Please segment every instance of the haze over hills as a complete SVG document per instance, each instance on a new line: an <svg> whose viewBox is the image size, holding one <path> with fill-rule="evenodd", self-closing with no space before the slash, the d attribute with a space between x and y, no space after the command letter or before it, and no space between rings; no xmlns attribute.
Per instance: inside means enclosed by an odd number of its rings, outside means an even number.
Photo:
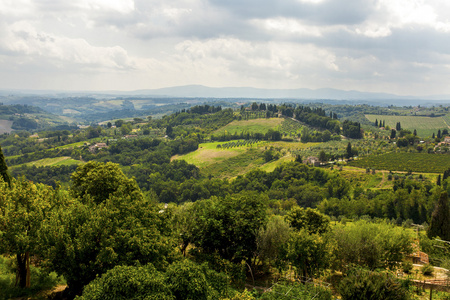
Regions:
<svg viewBox="0 0 450 300"><path fill-rule="evenodd" d="M146 89L131 91L74 91L52 90L0 90L0 96L21 96L34 95L54 97L66 97L87 96L96 98L120 96L153 97L212 98L243 98L278 99L331 100L344 100L360 102L365 102L378 101L378 104L383 103L394 104L392 102L411 105L432 101L436 103L450 103L450 95L410 96L404 96L386 93L363 92L354 90L349 91L329 88L311 89L306 88L292 89L267 89L247 87L210 87L199 85L188 85L184 86L178 86L156 89Z"/></svg>

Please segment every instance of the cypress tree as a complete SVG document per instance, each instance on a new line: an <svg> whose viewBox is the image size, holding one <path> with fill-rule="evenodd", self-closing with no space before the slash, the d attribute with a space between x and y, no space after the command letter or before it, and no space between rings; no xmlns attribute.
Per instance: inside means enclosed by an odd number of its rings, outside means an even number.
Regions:
<svg viewBox="0 0 450 300"><path fill-rule="evenodd" d="M450 240L450 210L447 192L442 192L439 199L437 204L432 214L431 221L429 228L427 233L430 238L436 237L437 236L445 240Z"/></svg>
<svg viewBox="0 0 450 300"><path fill-rule="evenodd" d="M439 173L436 184L439 186L441 186L441 176Z"/></svg>
<svg viewBox="0 0 450 300"><path fill-rule="evenodd" d="M4 181L8 183L9 187L11 184L11 180L5 160L1 147L0 148L0 173Z"/></svg>

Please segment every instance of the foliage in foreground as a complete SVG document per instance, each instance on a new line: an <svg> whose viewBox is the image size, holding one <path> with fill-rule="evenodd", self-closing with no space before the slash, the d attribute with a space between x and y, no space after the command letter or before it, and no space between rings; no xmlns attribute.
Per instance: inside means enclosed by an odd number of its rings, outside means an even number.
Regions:
<svg viewBox="0 0 450 300"><path fill-rule="evenodd" d="M377 272L360 269L355 269L346 277L341 281L338 287L338 291L343 300L377 300L381 299L388 300L405 300L410 299L407 284L401 282L390 273L386 272Z"/></svg>
<svg viewBox="0 0 450 300"><path fill-rule="evenodd" d="M217 273L207 267L206 264L200 265L188 260L181 260L170 265L166 272L158 271L154 266L150 264L143 266L117 266L107 272L90 283L84 288L82 296L76 298L79 300L102 300L115 299L113 300L140 299L177 300L201 300L218 299L227 296L227 292L229 288L228 278L225 275Z"/></svg>

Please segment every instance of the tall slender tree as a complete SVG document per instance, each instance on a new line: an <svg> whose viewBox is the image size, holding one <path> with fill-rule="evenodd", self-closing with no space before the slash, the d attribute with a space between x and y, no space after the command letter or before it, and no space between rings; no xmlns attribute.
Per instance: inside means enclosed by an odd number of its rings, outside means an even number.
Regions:
<svg viewBox="0 0 450 300"><path fill-rule="evenodd" d="M437 236L445 240L450 240L450 210L448 196L447 192L442 192L439 199L437 204L432 214L431 222L427 233L430 238L436 237Z"/></svg>

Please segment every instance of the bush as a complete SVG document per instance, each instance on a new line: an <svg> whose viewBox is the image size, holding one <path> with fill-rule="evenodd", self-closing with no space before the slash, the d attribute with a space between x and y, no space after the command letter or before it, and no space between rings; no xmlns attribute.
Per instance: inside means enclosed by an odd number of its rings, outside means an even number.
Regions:
<svg viewBox="0 0 450 300"><path fill-rule="evenodd" d="M377 272L361 269L353 269L346 278L342 280L337 289L341 295L343 300L364 300L368 299L401 300L409 299L408 287L404 285L390 273L386 272Z"/></svg>
<svg viewBox="0 0 450 300"><path fill-rule="evenodd" d="M408 274L412 271L413 267L413 265L411 261L403 261L402 264L402 271L407 274Z"/></svg>
<svg viewBox="0 0 450 300"><path fill-rule="evenodd" d="M426 264L421 267L421 273L425 276L432 276L434 271L434 270L433 266L429 264Z"/></svg>
<svg viewBox="0 0 450 300"><path fill-rule="evenodd" d="M175 299L170 290L165 282L164 275L157 271L151 264L137 267L131 266L118 266L108 271L100 277L98 277L84 288L82 297L77 298L78 300L91 299L89 300L112 299L152 299L171 300Z"/></svg>

